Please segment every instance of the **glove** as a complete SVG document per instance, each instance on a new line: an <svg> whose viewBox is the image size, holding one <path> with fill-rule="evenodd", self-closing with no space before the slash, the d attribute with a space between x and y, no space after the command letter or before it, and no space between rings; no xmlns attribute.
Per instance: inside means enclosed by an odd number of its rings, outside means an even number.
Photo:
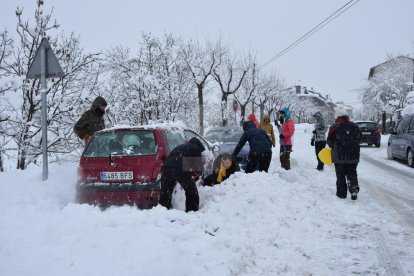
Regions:
<svg viewBox="0 0 414 276"><path fill-rule="evenodd" d="M315 140L313 139L311 139L311 146L314 146L315 144Z"/></svg>
<svg viewBox="0 0 414 276"><path fill-rule="evenodd" d="M280 134L279 137L281 139L285 138L284 137L283 134Z"/></svg>
<svg viewBox="0 0 414 276"><path fill-rule="evenodd" d="M192 172L192 174L191 178L193 182L197 182L200 178L200 174L196 172Z"/></svg>
<svg viewBox="0 0 414 276"><path fill-rule="evenodd" d="M83 140L90 142L89 141L91 140L92 136L88 134L86 134L85 136L84 134Z"/></svg>
<svg viewBox="0 0 414 276"><path fill-rule="evenodd" d="M316 130L313 130L312 133L315 134L316 134Z"/></svg>

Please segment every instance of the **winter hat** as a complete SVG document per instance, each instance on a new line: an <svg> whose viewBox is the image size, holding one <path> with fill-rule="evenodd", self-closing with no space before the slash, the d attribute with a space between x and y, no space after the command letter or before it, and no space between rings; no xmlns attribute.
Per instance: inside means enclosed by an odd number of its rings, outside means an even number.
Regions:
<svg viewBox="0 0 414 276"><path fill-rule="evenodd" d="M253 122L257 128L260 124L254 114L253 113L249 115L248 116L248 120Z"/></svg>
<svg viewBox="0 0 414 276"><path fill-rule="evenodd" d="M335 109L335 113L336 117L349 116L348 111L343 107L338 107L336 108Z"/></svg>

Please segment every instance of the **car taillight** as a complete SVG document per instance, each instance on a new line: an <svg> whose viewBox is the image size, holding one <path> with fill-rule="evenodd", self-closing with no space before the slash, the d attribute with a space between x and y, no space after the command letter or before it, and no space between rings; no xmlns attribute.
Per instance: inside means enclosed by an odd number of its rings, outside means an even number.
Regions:
<svg viewBox="0 0 414 276"><path fill-rule="evenodd" d="M380 130L379 128L375 130L376 135L377 134L380 134L381 132L381 128Z"/></svg>
<svg viewBox="0 0 414 276"><path fill-rule="evenodd" d="M155 179L153 180L157 179L161 172L162 165L164 164L161 163L159 163L156 165L155 166L152 173L152 179Z"/></svg>
<svg viewBox="0 0 414 276"><path fill-rule="evenodd" d="M79 166L77 172L78 170L78 177L84 179L86 177L85 174L84 170Z"/></svg>

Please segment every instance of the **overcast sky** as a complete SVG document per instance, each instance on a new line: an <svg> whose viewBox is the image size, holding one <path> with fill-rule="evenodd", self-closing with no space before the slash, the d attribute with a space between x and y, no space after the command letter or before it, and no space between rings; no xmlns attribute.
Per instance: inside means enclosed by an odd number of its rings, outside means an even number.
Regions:
<svg viewBox="0 0 414 276"><path fill-rule="evenodd" d="M207 1L185 0L121 0L117 1L105 0L44 0L47 11L53 6L55 17L65 32L73 31L81 36L81 42L86 51L103 51L112 46L123 45L133 49L138 42L142 32L150 32L157 35L167 32L182 36L185 38L214 39L220 35L234 47L242 51L253 50L257 52L259 64L263 64L272 58L349 1L323 0L249 0L213 0ZM350 104L356 104L358 99L357 89L361 87L368 74L370 68L386 60L387 53L414 55L414 0L361 0L352 7L312 36L278 59L262 69L277 71L292 85L299 83L323 94L330 94L335 101L342 100ZM7 27L9 31L14 31L16 23L15 12L16 6L24 7L24 18L32 17L35 6L35 0L2 1L0 5L0 28Z"/></svg>

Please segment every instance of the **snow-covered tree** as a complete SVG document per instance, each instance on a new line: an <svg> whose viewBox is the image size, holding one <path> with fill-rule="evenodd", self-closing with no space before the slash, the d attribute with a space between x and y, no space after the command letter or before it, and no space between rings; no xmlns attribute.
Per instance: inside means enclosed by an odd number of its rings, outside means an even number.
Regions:
<svg viewBox="0 0 414 276"><path fill-rule="evenodd" d="M284 88L284 80L280 78L279 74L273 73L261 73L258 77L258 89L257 87L258 92L254 100L255 105L259 107L260 113L260 120L262 119L266 109L270 113L273 108L275 99L279 98L279 94Z"/></svg>
<svg viewBox="0 0 414 276"><path fill-rule="evenodd" d="M220 39L219 39L214 43L207 41L205 45L202 45L198 42L191 41L185 44L182 49L184 57L183 57L191 76L193 84L196 86L197 91L199 114L199 133L204 134L204 94L206 86L216 68L221 64L224 53L225 55L225 50Z"/></svg>
<svg viewBox="0 0 414 276"><path fill-rule="evenodd" d="M130 50L120 47L110 50L107 54L107 63L106 67L108 78L106 93L109 100L113 107L110 113L110 120L114 123L126 122L134 124L145 124L152 120L174 120L183 118L189 111L194 112L194 102L190 100L194 87L182 55L181 48L182 44L181 39L170 34L165 34L161 39L150 34L142 34L142 40L137 50L138 54L131 57Z"/></svg>
<svg viewBox="0 0 414 276"><path fill-rule="evenodd" d="M9 73L4 69L9 60L12 53L13 43L12 39L9 38L7 29L0 33L0 140L0 171L4 171L3 164L4 146L7 141L6 134L8 130L8 126L7 122L10 118L9 111L10 113L9 106L10 106L4 95L6 91L12 90L13 84L9 80Z"/></svg>
<svg viewBox="0 0 414 276"><path fill-rule="evenodd" d="M234 95L240 107L240 113L242 121L245 121L246 109L247 105L252 102L257 93L258 81L258 74L256 66L256 57L253 53L248 53L243 60L244 66L249 69L243 81L241 86Z"/></svg>
<svg viewBox="0 0 414 276"><path fill-rule="evenodd" d="M361 94L362 102L364 107L365 117L377 120L381 119L378 115L384 111L391 115L397 110L401 109L405 106L407 93L411 89L414 78L414 63L412 58L403 56L399 57L395 58L390 57L388 61L371 69L370 77Z"/></svg>
<svg viewBox="0 0 414 276"><path fill-rule="evenodd" d="M17 24L17 38L14 43L9 61L1 66L1 70L8 74L14 84L14 101L8 122L12 130L7 134L14 139L18 148L18 155L17 168L24 169L30 162L37 163L37 158L41 153L41 107L40 80L27 80L25 77L42 39L47 37L65 73L64 77L60 79L48 79L47 84L47 108L48 118L47 122L48 132L48 152L56 160L62 154L71 152L79 146L74 137L72 127L79 114L73 110L81 104L81 91L99 89L96 85L96 72L94 68L97 64L99 59L97 54L84 55L80 43L79 38L72 33L68 37L62 33L56 34L59 26L52 18L52 12L45 12L43 8L44 2L39 0L34 15L34 23L23 19L23 9L16 8Z"/></svg>
<svg viewBox="0 0 414 276"><path fill-rule="evenodd" d="M248 67L242 65L238 59L237 61L235 55L231 53L227 53L223 58L223 62L213 71L213 76L220 88L221 94L221 106L220 104L222 123L221 121L222 126L227 126L228 122L228 97L236 92L240 88L245 77L249 69Z"/></svg>

